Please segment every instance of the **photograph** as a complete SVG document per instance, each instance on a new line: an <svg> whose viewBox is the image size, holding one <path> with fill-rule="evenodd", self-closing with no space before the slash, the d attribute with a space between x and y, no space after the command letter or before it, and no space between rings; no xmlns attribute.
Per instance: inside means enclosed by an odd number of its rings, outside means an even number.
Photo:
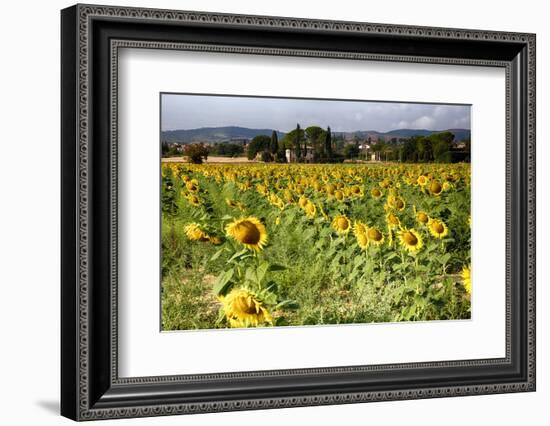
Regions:
<svg viewBox="0 0 550 426"><path fill-rule="evenodd" d="M381 100L324 99L181 93L160 93L160 100L161 320L161 331L260 327L311 326L419 321L469 320L475 284L471 282L471 104L416 103Z"/></svg>

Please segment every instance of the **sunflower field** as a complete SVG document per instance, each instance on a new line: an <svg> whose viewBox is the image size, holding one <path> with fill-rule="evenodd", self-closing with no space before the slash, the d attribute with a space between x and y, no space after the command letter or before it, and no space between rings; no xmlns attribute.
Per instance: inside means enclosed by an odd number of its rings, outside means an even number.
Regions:
<svg viewBox="0 0 550 426"><path fill-rule="evenodd" d="M162 219L162 330L176 330L237 327L286 326L459 319L470 319L470 256L471 234L469 164L201 164L163 163L161 193Z"/></svg>

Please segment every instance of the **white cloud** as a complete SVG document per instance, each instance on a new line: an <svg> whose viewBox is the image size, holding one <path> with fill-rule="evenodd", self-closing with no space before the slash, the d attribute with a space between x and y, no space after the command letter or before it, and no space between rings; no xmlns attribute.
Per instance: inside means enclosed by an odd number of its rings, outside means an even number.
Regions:
<svg viewBox="0 0 550 426"><path fill-rule="evenodd" d="M410 127L416 129L428 129L433 128L434 124L435 126L436 120L432 117L430 117L425 115L418 118L412 122Z"/></svg>

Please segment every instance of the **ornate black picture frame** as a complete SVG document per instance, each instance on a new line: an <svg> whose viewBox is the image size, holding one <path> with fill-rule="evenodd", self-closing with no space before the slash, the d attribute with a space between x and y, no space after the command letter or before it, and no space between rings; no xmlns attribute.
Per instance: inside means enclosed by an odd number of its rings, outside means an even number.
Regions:
<svg viewBox="0 0 550 426"><path fill-rule="evenodd" d="M535 34L345 22L87 5L76 5L61 12L62 86L62 112L61 129L62 189L61 376L61 414L75 420L85 420L377 401L529 391L535 391ZM505 358L364 366L328 366L324 368L174 376L119 378L117 363L117 127L117 52L120 47L209 51L249 54L307 56L312 57L502 67L506 72L506 354Z"/></svg>

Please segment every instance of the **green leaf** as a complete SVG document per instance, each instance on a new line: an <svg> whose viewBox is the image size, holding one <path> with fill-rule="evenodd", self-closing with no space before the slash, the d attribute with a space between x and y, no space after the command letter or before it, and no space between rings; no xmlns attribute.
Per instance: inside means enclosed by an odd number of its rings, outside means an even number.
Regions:
<svg viewBox="0 0 550 426"><path fill-rule="evenodd" d="M218 295L225 294L228 287L234 274L234 269L229 270L221 273L218 277L214 286L213 290L216 295Z"/></svg>
<svg viewBox="0 0 550 426"><path fill-rule="evenodd" d="M315 234L315 230L314 228L310 228L303 232L302 239L302 241L306 241L310 239Z"/></svg>
<svg viewBox="0 0 550 426"><path fill-rule="evenodd" d="M238 258L242 256L245 256L248 252L247 248L242 250L234 254L227 262L230 263ZM242 260L241 258L240 260Z"/></svg>
<svg viewBox="0 0 550 426"><path fill-rule="evenodd" d="M210 259L210 261L213 261L219 258L221 254L225 251L225 248L223 248L214 253Z"/></svg>
<svg viewBox="0 0 550 426"><path fill-rule="evenodd" d="M296 301L292 300L286 300L282 301L275 306L275 309L290 309L294 310L299 308L299 304Z"/></svg>
<svg viewBox="0 0 550 426"><path fill-rule="evenodd" d="M246 269L245 274L245 281L253 282L254 283L258 283L259 280L258 280L256 272L252 267L250 267Z"/></svg>
<svg viewBox="0 0 550 426"><path fill-rule="evenodd" d="M256 273L256 277L257 283L259 286L263 280L270 266L269 263L265 262L264 262L257 268Z"/></svg>

